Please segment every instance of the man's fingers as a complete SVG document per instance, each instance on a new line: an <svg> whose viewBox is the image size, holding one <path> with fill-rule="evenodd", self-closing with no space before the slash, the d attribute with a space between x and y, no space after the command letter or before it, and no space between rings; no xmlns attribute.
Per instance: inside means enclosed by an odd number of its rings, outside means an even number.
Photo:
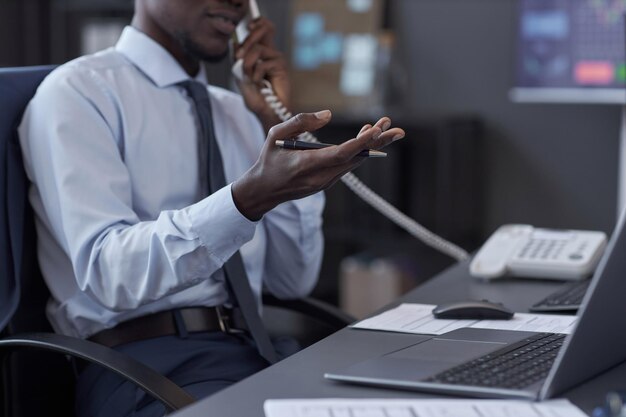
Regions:
<svg viewBox="0 0 626 417"><path fill-rule="evenodd" d="M362 150L371 149L379 149L383 148L396 140L403 138L405 134L404 130L400 128L393 128L383 132L379 126L387 123L383 119L373 126L368 125L364 126L359 134L356 138L347 141L338 146L336 163L342 163L350 160L356 157Z"/></svg>
<svg viewBox="0 0 626 417"><path fill-rule="evenodd" d="M271 128L267 137L272 141L280 139L286 139L295 137L302 133L314 131L326 125L330 120L332 115L329 110L325 110L315 113L300 113L286 121Z"/></svg>
<svg viewBox="0 0 626 417"><path fill-rule="evenodd" d="M404 131L399 128L393 128L381 133L380 135L371 137L367 141L364 145L365 149L375 149L373 150L381 149L388 145L394 141L404 137Z"/></svg>
<svg viewBox="0 0 626 417"><path fill-rule="evenodd" d="M375 126L362 130L356 138L347 141L337 146L337 158L339 163L351 160L361 151L369 148L371 142L376 140L380 136L382 132L379 127Z"/></svg>
<svg viewBox="0 0 626 417"><path fill-rule="evenodd" d="M266 60L260 61L255 65L253 74L251 78L252 81L257 84L261 82L265 79L270 77L276 74L284 73L285 66L283 61L280 59L275 59L271 60Z"/></svg>
<svg viewBox="0 0 626 417"><path fill-rule="evenodd" d="M391 126L391 119L388 117L383 117L379 119L374 126L378 127L384 132L388 130Z"/></svg>
<svg viewBox="0 0 626 417"><path fill-rule="evenodd" d="M401 139L405 137L405 131L400 128L392 128L382 133L379 137L376 142L370 145L373 149L379 149L384 147L397 140Z"/></svg>
<svg viewBox="0 0 626 417"><path fill-rule="evenodd" d="M237 52L237 58L242 58L246 50L250 48L253 45L258 44L273 47L273 39L275 31L274 25L264 17L262 17L254 21L249 24L250 33L243 43L239 45L239 48Z"/></svg>
<svg viewBox="0 0 626 417"><path fill-rule="evenodd" d="M359 133L359 134L363 133L366 129L368 129L372 127L370 124L367 124L363 126Z"/></svg>
<svg viewBox="0 0 626 417"><path fill-rule="evenodd" d="M405 134L404 130L400 128L391 128L391 119L388 117L382 117L372 126L381 130L381 134L377 136L370 136L368 142L363 145L370 149L380 149L388 145L394 141L403 138ZM362 129L359 135L363 133L365 129ZM356 139L360 139L358 135Z"/></svg>

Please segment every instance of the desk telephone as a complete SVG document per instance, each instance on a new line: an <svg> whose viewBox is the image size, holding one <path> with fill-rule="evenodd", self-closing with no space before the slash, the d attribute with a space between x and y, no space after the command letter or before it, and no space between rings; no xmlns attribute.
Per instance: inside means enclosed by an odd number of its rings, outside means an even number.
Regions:
<svg viewBox="0 0 626 417"><path fill-rule="evenodd" d="M427 245L459 261L469 258L469 254L463 249L431 232L397 209L364 184L352 173L347 173L340 180L359 197L390 220ZM266 101L281 120L285 121L292 117L292 113L288 110L276 95L270 82L264 79L260 91ZM242 44L248 33L246 25L250 20L260 17L260 12L256 0L249 0L249 16L240 23L236 30L237 41ZM233 75L240 80L244 78L243 69L243 60L238 60L233 66L232 71ZM308 131L300 135L299 140L310 142L319 142L315 136Z"/></svg>
<svg viewBox="0 0 626 417"><path fill-rule="evenodd" d="M546 278L570 280L577 280L585 278L592 273L599 261L607 242L607 237L603 232L593 231L543 229L521 224L508 224L500 227L484 244L470 264L470 272L473 276L488 279L492 279L504 276L519 276L533 278Z"/></svg>

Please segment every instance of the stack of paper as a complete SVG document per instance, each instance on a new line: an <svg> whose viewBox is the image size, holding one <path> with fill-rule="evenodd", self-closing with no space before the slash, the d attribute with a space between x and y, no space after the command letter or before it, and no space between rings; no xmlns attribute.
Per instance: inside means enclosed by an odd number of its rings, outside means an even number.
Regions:
<svg viewBox="0 0 626 417"><path fill-rule="evenodd" d="M588 416L567 400L554 400L538 403L514 400L456 400L452 399L442 400L431 399L417 400L385 400L337 399L295 400L266 400L264 407L266 417L586 417Z"/></svg>

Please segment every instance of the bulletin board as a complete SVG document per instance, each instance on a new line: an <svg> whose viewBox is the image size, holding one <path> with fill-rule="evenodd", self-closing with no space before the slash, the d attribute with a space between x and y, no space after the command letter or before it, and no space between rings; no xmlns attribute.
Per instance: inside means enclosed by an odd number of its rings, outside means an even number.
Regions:
<svg viewBox="0 0 626 417"><path fill-rule="evenodd" d="M381 105L382 95L381 75L386 71L385 55L389 53L390 45L388 33L382 30L384 7L384 0L293 0L290 14L289 41L289 56L292 84L292 106L295 111L313 111L329 108L337 115L357 116L369 113L372 107Z"/></svg>

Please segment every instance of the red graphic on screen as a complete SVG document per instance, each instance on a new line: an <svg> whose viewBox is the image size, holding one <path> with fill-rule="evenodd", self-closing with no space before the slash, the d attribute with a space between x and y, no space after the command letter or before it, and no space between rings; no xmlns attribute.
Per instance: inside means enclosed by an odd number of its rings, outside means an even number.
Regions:
<svg viewBox="0 0 626 417"><path fill-rule="evenodd" d="M611 85L615 77L615 66L612 62L606 61L579 61L574 68L574 78L577 84L586 85Z"/></svg>

